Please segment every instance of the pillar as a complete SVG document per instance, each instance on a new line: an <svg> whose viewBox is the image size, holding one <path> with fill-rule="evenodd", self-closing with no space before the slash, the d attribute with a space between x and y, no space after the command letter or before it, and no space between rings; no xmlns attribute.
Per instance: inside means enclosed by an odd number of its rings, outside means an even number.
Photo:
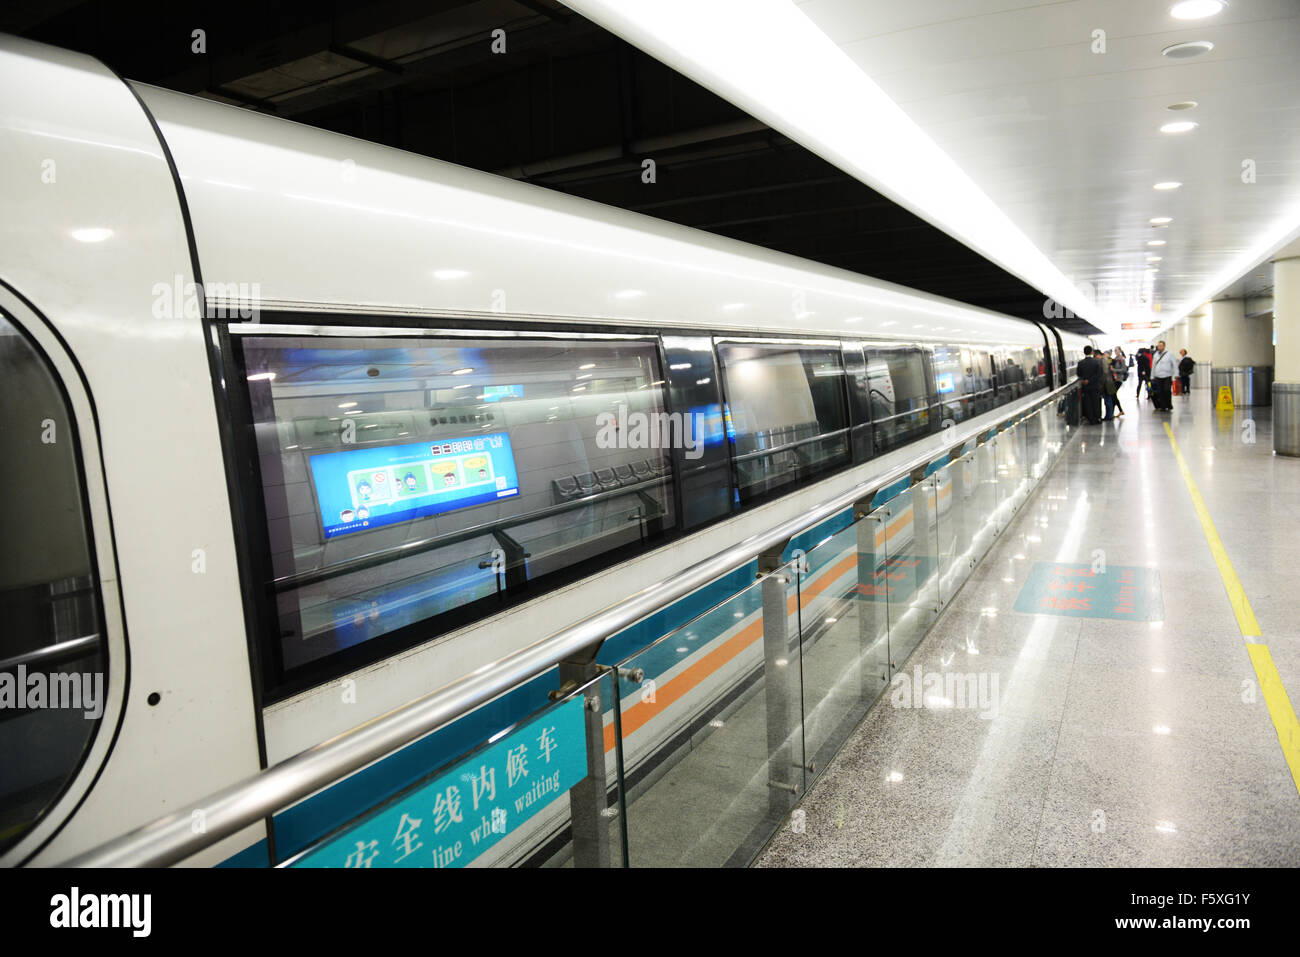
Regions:
<svg viewBox="0 0 1300 957"><path fill-rule="evenodd" d="M1186 320L1182 320L1169 329L1164 337L1168 340L1167 344L1169 349L1173 352L1176 357L1181 349L1188 348L1187 341L1187 324Z"/></svg>
<svg viewBox="0 0 1300 957"><path fill-rule="evenodd" d="M1213 364L1212 339L1212 318L1209 305L1207 304L1187 318L1188 343L1185 347L1199 367L1208 372ZM1193 388L1209 388L1209 374L1198 376L1194 375L1192 380Z"/></svg>
<svg viewBox="0 0 1300 957"><path fill-rule="evenodd" d="M1245 316L1245 302L1239 299L1216 300L1210 304L1213 363L1210 378L1212 396L1224 385L1231 387L1234 403L1238 406L1270 405L1274 360L1272 340L1272 317L1266 316L1249 318Z"/></svg>
<svg viewBox="0 0 1300 957"><path fill-rule="evenodd" d="M1274 262L1274 319L1276 330L1276 366L1273 390L1274 411L1273 432L1273 448L1275 453L1290 456L1300 456L1300 258L1289 258Z"/></svg>

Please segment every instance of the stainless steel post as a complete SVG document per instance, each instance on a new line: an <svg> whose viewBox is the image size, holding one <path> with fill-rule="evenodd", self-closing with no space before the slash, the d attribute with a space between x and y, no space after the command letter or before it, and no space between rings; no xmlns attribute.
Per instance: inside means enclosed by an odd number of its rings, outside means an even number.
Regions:
<svg viewBox="0 0 1300 957"><path fill-rule="evenodd" d="M569 791L571 821L573 865L579 868L604 868L610 866L610 819L606 813L607 803L606 769L604 744L603 705L600 694L602 682L591 683L584 693L586 707L584 711L587 751L587 776ZM561 688L573 683L579 686L596 677L599 672L594 660L559 662L558 669Z"/></svg>
<svg viewBox="0 0 1300 957"><path fill-rule="evenodd" d="M767 726L767 743L770 805L774 809L787 810L801 791L802 779L802 756L796 757L794 728L797 715L797 701L793 678L796 670L791 664L787 587L791 573L788 565L767 576L761 584L763 624L764 680Z"/></svg>

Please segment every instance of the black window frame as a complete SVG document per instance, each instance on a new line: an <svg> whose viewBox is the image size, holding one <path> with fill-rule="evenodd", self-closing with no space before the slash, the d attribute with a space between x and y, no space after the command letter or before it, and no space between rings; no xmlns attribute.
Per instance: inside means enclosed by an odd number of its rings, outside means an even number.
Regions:
<svg viewBox="0 0 1300 957"><path fill-rule="evenodd" d="M889 352L915 354L919 357L921 366L921 377L926 389L924 396L921 406L901 412L892 412L889 416L875 417L873 411L871 419L873 448L877 455L897 450L938 431L942 426L934 414L937 403L933 367L929 349L925 344L903 340L866 340L864 344L864 358L868 368L874 355ZM883 443L877 430L882 424L906 416L924 414L926 418L925 427L909 431L909 437L898 443Z"/></svg>
<svg viewBox="0 0 1300 957"><path fill-rule="evenodd" d="M223 375L234 388L226 388L240 510L235 514L236 540L247 561L252 593L248 640L258 666L262 703L270 704L333 681L376 662L384 660L586 578L628 559L627 549L584 559L508 591L488 609L475 602L369 639L293 669L284 666L271 556L270 527L266 513L260 462L241 340L248 338L289 338L322 335L332 338L364 338L380 331L382 339L402 338L403 334L436 341L439 333L451 333L453 338L502 338L543 341L566 338L625 339L652 343L662 371L668 370L660 333L643 328L569 323L510 322L508 326L493 322L356 315L343 316L264 311L258 323L211 321L219 336ZM681 537L682 505L679 475L675 469L670 477L674 525L650 534L634 554L645 554ZM673 412L666 378L659 389L664 411Z"/></svg>
<svg viewBox="0 0 1300 957"><path fill-rule="evenodd" d="M715 332L713 338L715 361L723 401L724 415L729 414L732 404L725 369L719 346L726 344L767 344L788 343L792 346L805 346L835 353L839 358L841 370L836 398L845 424L842 428L823 433L811 438L810 443L831 439L843 433L845 440L845 454L842 461L827 464L817 469L815 474L827 476L841 472L855 465L852 440L853 422L847 384L848 374L844 366L843 340L838 338L767 334L755 335ZM761 492L745 494L740 486L735 437L728 433L727 441L730 457L732 492L736 512L743 511L786 496L798 490L806 480L798 476Z"/></svg>
<svg viewBox="0 0 1300 957"><path fill-rule="evenodd" d="M236 545L247 578L245 608L255 684L264 706L320 686L481 621L487 615L514 608L628 560L626 551L580 561L512 594L489 612L469 614L455 621L439 615L349 647L287 677L279 666L278 616L272 591L269 532L240 341L244 336L366 336L435 338L440 332L467 338L628 338L654 341L663 375L661 398L665 412L674 412L671 364L664 347L664 336L701 337L712 342L713 382L721 410L729 407L716 340L762 340L816 344L836 351L843 370L838 398L845 416L848 452L843 462L819 471L812 482L855 468L881 455L869 403L863 416L854 404L848 356L860 347L864 374L874 350L903 350L919 353L927 392L920 410L928 414L929 428L883 451L896 451L942 428L935 410L940 406L927 345L904 339L799 335L765 331L758 335L686 324L659 327L610 321L541 320L504 314L499 317L446 317L304 312L300 310L263 310L257 322L206 319L215 373L225 378L214 385L234 462L227 462ZM671 472L675 524L634 554L643 555L805 487L805 483L791 484L741 501L737 493L733 444L726 436L723 428L732 505L729 510L688 527L684 518L680 468ZM867 451L854 444L853 435L864 431L871 441ZM996 410L993 404L974 413L979 416ZM995 349L980 346L990 359Z"/></svg>
<svg viewBox="0 0 1300 957"><path fill-rule="evenodd" d="M95 534L95 518L87 483L88 468L83 452L82 429L70 391L54 359L31 332L26 321L0 305L0 320L6 321L42 364L66 415L61 442L68 444L77 479L79 507L83 522L88 573L89 609L97 624L96 643L93 650L76 649L45 660L47 665L96 659L103 676L101 712L83 743L76 760L67 770L61 782L49 799L31 819L0 839L0 854L7 853L20 843L55 809L82 774L101 734L114 733L120 716L107 708L115 667L123 667L129 687L129 657L115 663L110 652L104 581L101 574L98 545ZM52 329L48 320L29 303L23 300L33 319ZM32 652L24 652L9 659L15 671ZM93 412L93 400L82 375L82 387ZM2 717L16 719L26 712L14 711ZM86 427L95 432L97 426L93 420ZM65 350L65 356L76 366L76 361ZM0 288L11 289L0 279Z"/></svg>

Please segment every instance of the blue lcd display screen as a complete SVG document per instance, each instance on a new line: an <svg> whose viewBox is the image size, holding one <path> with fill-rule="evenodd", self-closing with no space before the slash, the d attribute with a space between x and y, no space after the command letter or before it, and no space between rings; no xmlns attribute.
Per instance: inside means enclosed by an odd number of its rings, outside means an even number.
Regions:
<svg viewBox="0 0 1300 957"><path fill-rule="evenodd" d="M309 459L325 538L351 533L490 502L519 494L518 477L508 434L496 434L318 454Z"/></svg>
<svg viewBox="0 0 1300 957"><path fill-rule="evenodd" d="M494 402L507 398L523 398L523 387L521 383L512 385L485 385L482 396L485 401Z"/></svg>
<svg viewBox="0 0 1300 957"><path fill-rule="evenodd" d="M941 394L948 393L952 393L955 389L954 374L950 372L939 373L936 377L937 392Z"/></svg>

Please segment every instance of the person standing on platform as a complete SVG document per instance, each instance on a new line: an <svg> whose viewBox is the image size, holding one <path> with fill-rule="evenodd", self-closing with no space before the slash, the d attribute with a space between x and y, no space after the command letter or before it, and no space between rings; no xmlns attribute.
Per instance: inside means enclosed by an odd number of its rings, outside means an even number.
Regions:
<svg viewBox="0 0 1300 957"><path fill-rule="evenodd" d="M1192 373L1194 372L1195 362L1187 353L1186 348L1179 351L1181 357L1178 367L1178 373L1180 380L1180 386L1181 394L1185 397L1189 397L1190 393L1190 381Z"/></svg>
<svg viewBox="0 0 1300 957"><path fill-rule="evenodd" d="M1101 369L1097 359L1093 358L1093 349L1091 345L1084 345L1084 358L1077 363L1076 371L1082 390L1082 405L1081 414L1083 419L1091 424L1097 424L1101 417Z"/></svg>
<svg viewBox="0 0 1300 957"><path fill-rule="evenodd" d="M1137 351L1135 363L1138 371L1137 394L1139 401L1142 397L1143 383L1147 383L1147 395L1150 396L1150 383L1151 361L1150 354L1146 347L1142 347Z"/></svg>
<svg viewBox="0 0 1300 957"><path fill-rule="evenodd" d="M1104 403L1104 415L1101 421L1110 421L1114 419L1115 399L1117 388L1113 373L1113 358L1103 350L1098 350L1097 358L1100 368L1101 398Z"/></svg>
<svg viewBox="0 0 1300 957"><path fill-rule="evenodd" d="M1121 417L1125 414L1120 399L1120 389L1129 375L1129 360L1120 346L1116 346L1112 360L1112 374L1115 384L1113 399L1116 415Z"/></svg>
<svg viewBox="0 0 1300 957"><path fill-rule="evenodd" d="M1172 411L1172 380L1177 370L1173 355L1167 350L1165 341L1161 340L1158 344L1158 350L1152 365L1153 400L1156 409L1163 411Z"/></svg>

